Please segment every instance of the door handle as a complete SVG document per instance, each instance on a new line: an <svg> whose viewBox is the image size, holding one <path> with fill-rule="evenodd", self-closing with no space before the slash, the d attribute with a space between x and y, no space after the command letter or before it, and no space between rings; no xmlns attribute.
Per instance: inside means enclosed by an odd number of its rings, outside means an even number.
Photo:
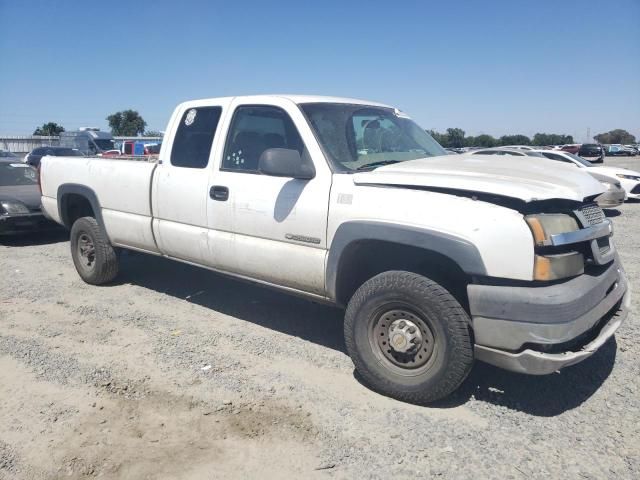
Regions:
<svg viewBox="0 0 640 480"><path fill-rule="evenodd" d="M210 189L209 194L212 199L218 201L224 201L228 200L229 194L229 189L224 186L212 186Z"/></svg>

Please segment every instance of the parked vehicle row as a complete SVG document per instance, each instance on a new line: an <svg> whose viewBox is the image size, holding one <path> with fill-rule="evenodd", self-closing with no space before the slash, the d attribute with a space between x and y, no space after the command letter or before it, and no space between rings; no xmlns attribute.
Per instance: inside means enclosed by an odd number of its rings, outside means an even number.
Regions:
<svg viewBox="0 0 640 480"><path fill-rule="evenodd" d="M342 98L270 95L206 99L179 104L170 119L157 163L109 159L47 156L41 162L42 205L48 216L71 230L71 254L77 272L86 283L98 285L112 281L118 273L118 249L129 249L179 260L346 308L344 327L346 348L363 380L378 392L407 401L425 403L445 397L460 385L477 359L520 373L548 374L589 357L613 335L628 313L629 297L626 278L612 241L612 225L594 200L606 191L601 183L576 166L546 158L541 153L512 149L526 155L450 155L403 112L383 104Z"/></svg>
<svg viewBox="0 0 640 480"><path fill-rule="evenodd" d="M624 168L605 166L596 166L579 156L566 151L558 150L541 150L498 147L491 149L483 149L474 151L471 155L494 155L518 157L531 157L544 158L565 163L580 168L589 168L584 171L602 183L606 191L596 199L598 204L604 208L611 208L619 205L628 198L639 198L640 190L640 173Z"/></svg>
<svg viewBox="0 0 640 480"><path fill-rule="evenodd" d="M39 147L34 149L24 157L24 162L38 169L42 156L84 156L79 150L66 147L49 146L45 147Z"/></svg>
<svg viewBox="0 0 640 480"><path fill-rule="evenodd" d="M627 145L614 144L606 146L606 156L634 156L639 154L639 147L636 145Z"/></svg>

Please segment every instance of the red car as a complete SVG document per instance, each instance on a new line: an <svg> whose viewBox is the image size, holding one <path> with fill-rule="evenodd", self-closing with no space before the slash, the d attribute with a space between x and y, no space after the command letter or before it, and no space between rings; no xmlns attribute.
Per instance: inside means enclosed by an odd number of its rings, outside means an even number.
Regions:
<svg viewBox="0 0 640 480"><path fill-rule="evenodd" d="M573 144L569 145L565 145L560 148L560 150L572 153L573 154L577 154L580 148L580 145L578 144Z"/></svg>

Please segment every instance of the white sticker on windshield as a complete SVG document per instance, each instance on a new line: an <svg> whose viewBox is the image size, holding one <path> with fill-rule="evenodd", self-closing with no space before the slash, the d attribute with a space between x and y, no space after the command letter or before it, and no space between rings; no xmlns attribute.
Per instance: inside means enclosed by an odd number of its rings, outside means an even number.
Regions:
<svg viewBox="0 0 640 480"><path fill-rule="evenodd" d="M197 113L196 109L190 109L187 113L184 123L187 127L193 124L195 120Z"/></svg>
<svg viewBox="0 0 640 480"><path fill-rule="evenodd" d="M400 118L410 119L410 117L405 113L397 109L394 109L394 115Z"/></svg>
<svg viewBox="0 0 640 480"><path fill-rule="evenodd" d="M31 168L31 166L27 164L17 163L11 163L10 166L16 168Z"/></svg>

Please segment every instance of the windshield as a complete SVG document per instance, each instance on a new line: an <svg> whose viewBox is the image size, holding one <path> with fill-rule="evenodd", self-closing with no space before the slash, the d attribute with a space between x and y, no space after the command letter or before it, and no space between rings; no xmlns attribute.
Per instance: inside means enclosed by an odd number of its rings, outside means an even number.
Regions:
<svg viewBox="0 0 640 480"><path fill-rule="evenodd" d="M586 167L593 167L593 164L590 162L575 154L568 152L564 152L565 155L580 163L581 164Z"/></svg>
<svg viewBox="0 0 640 480"><path fill-rule="evenodd" d="M112 150L115 149L115 145L113 140L103 139L95 139L94 142L102 151Z"/></svg>
<svg viewBox="0 0 640 480"><path fill-rule="evenodd" d="M403 114L391 108L335 103L309 103L300 106L307 117L315 134L332 163L339 171L348 172L359 170L369 170L386 164L448 154L435 140L414 122Z"/></svg>
<svg viewBox="0 0 640 480"><path fill-rule="evenodd" d="M0 162L0 186L32 185L37 183L37 177L36 170L32 167L23 163L16 163Z"/></svg>

